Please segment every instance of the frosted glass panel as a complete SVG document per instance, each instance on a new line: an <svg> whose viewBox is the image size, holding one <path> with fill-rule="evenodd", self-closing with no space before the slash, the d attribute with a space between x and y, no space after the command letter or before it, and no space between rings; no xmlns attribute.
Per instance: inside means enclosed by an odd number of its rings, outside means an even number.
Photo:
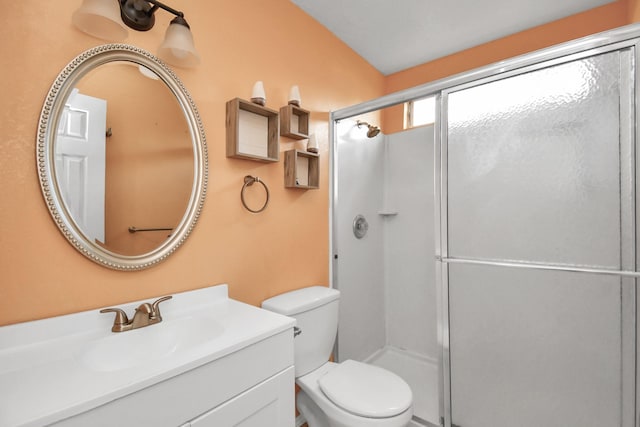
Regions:
<svg viewBox="0 0 640 427"><path fill-rule="evenodd" d="M451 93L448 99L448 187L449 255L455 257L513 260L620 268L620 129L621 54L613 52L551 67Z"/></svg>
<svg viewBox="0 0 640 427"><path fill-rule="evenodd" d="M457 264L449 265L452 422L460 427L596 427L621 425L621 287L619 278L611 276L596 276L577 273Z"/></svg>

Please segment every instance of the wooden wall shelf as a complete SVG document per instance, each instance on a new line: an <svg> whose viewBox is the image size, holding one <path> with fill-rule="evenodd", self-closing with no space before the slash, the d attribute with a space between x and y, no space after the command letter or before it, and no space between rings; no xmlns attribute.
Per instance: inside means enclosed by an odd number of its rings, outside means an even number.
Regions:
<svg viewBox="0 0 640 427"><path fill-rule="evenodd" d="M278 123L278 112L248 101L238 98L226 102L226 157L254 160L266 162L277 162L279 158Z"/></svg>
<svg viewBox="0 0 640 427"><path fill-rule="evenodd" d="M310 112L292 104L288 104L280 109L280 135L283 136L295 139L305 139L309 138L309 124Z"/></svg>
<svg viewBox="0 0 640 427"><path fill-rule="evenodd" d="M285 152L284 170L285 172L285 187L289 188L310 189L319 189L319 155L317 154L300 150L290 150Z"/></svg>

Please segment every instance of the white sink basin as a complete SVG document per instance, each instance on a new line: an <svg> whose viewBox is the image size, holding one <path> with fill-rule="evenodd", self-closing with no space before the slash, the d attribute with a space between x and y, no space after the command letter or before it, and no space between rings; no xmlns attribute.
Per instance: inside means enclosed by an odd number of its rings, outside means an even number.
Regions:
<svg viewBox="0 0 640 427"><path fill-rule="evenodd" d="M0 426L38 426L47 425L106 404L224 357L293 327L294 320L228 298L227 285L219 285L194 291L173 294L173 298L161 304L162 322L149 326L124 332L111 332L114 315L100 314L98 309L64 316L0 327ZM153 301L156 297L147 300L115 305L131 316L140 303ZM240 371L244 367L233 367Z"/></svg>
<svg viewBox="0 0 640 427"><path fill-rule="evenodd" d="M222 325L210 316L202 315L197 317L188 316L166 321L142 328L124 332L114 333L108 336L89 342L87 348L79 354L80 360L91 369L107 372L135 368L141 365L151 363L178 353L184 353L203 345L208 341L220 336L223 331Z"/></svg>

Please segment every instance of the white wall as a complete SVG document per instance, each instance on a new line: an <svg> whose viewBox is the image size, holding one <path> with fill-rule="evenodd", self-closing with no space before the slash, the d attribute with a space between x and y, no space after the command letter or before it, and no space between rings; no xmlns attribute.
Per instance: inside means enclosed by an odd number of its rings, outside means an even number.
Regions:
<svg viewBox="0 0 640 427"><path fill-rule="evenodd" d="M434 130L432 125L389 135L387 141L385 188L387 208L398 212L397 216L390 216L385 220L384 233L385 284L386 304L387 344L414 352L437 361L437 315L435 273L434 212Z"/></svg>
<svg viewBox="0 0 640 427"><path fill-rule="evenodd" d="M437 329L434 260L433 173L433 126L428 126L386 136L381 134L371 139L367 138L365 128L358 129L352 120L343 120L337 125L338 147L338 202L336 207L337 243L337 286L342 293L338 343L340 359L365 359L386 345L408 350L435 360L437 356ZM353 219L358 214L364 215L369 223L369 231L363 239L357 240L351 231ZM398 211L397 216L382 216L378 213L384 210Z"/></svg>
<svg viewBox="0 0 640 427"><path fill-rule="evenodd" d="M382 220L377 213L382 203L384 138L382 135L372 139L366 138L366 128L356 128L355 121L343 120L337 125L338 147L338 202L336 208L336 219L337 235L336 247L339 258L336 266L338 277L337 287L341 292L338 344L340 359L364 359L385 344L383 245ZM359 214L365 215L370 227L367 234L363 239L356 239L352 232L352 224L354 217Z"/></svg>

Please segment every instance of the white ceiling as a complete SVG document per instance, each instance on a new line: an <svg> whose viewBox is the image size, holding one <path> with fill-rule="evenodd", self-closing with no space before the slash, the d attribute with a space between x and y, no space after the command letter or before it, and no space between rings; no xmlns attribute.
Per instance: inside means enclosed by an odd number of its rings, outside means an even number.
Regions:
<svg viewBox="0 0 640 427"><path fill-rule="evenodd" d="M399 71L478 45L611 2L616 0L290 0L317 20L385 75Z"/></svg>

